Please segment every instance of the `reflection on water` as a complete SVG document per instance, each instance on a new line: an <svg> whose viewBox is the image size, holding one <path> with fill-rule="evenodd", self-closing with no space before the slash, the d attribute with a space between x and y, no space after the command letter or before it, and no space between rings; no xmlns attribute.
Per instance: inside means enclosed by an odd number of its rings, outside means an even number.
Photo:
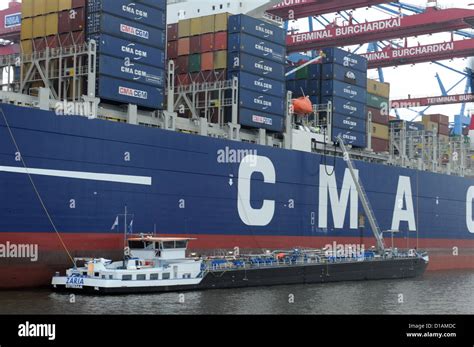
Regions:
<svg viewBox="0 0 474 347"><path fill-rule="evenodd" d="M185 293L183 297L178 293L154 295L139 295L104 297L76 296L76 302L71 304L69 295L54 294L47 290L4 292L0 292L0 314L280 314L474 314L474 272L452 271L450 272L427 272L423 278L404 280L393 280L286 286L230 290L216 290Z"/></svg>

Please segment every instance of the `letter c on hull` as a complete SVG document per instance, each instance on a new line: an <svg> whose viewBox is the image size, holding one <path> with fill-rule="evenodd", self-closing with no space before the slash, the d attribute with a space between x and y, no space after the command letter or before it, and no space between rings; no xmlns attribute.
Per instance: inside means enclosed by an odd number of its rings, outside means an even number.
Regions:
<svg viewBox="0 0 474 347"><path fill-rule="evenodd" d="M466 222L468 230L470 233L474 234L474 229L473 210L474 190L474 186L469 187L469 188L467 192L466 199Z"/></svg>
<svg viewBox="0 0 474 347"><path fill-rule="evenodd" d="M266 157L252 155L248 155L242 161L239 168L238 187L238 212L241 219L247 226L266 226L272 221L275 211L275 201L269 200L264 200L261 209L255 209L251 207L251 178L254 173L261 173L264 178L264 182L268 184L276 184L276 174L274 166L270 159Z"/></svg>

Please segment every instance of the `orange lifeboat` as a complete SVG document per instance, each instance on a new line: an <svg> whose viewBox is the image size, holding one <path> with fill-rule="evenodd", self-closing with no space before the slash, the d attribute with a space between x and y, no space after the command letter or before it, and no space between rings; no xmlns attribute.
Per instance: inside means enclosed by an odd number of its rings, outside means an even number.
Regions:
<svg viewBox="0 0 474 347"><path fill-rule="evenodd" d="M304 96L306 97L302 97L295 99L292 100L293 109L295 114L309 114L313 112L313 106L309 98L310 97Z"/></svg>

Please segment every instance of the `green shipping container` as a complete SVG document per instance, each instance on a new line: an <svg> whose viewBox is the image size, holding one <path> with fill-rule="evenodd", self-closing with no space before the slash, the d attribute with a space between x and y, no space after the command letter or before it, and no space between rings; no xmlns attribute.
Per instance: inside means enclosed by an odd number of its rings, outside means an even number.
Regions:
<svg viewBox="0 0 474 347"><path fill-rule="evenodd" d="M371 94L367 94L367 105L370 107L372 107L379 110L385 108L383 109L387 109L389 106L390 108L389 99L379 96Z"/></svg>
<svg viewBox="0 0 474 347"><path fill-rule="evenodd" d="M295 78L298 79L308 79L309 75L309 66L307 66L299 70L295 73Z"/></svg>
<svg viewBox="0 0 474 347"><path fill-rule="evenodd" d="M189 56L189 60L188 71L191 73L200 72L201 70L201 54L194 54Z"/></svg>

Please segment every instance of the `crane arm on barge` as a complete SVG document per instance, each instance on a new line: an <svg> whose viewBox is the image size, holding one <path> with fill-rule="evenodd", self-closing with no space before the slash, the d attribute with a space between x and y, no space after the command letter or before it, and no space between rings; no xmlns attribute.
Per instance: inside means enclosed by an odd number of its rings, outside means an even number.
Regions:
<svg viewBox="0 0 474 347"><path fill-rule="evenodd" d="M352 178L354 182L361 201L363 206L364 211L368 219L377 244L376 248L379 254L384 254L385 248L382 233L379 225L376 219L375 214L372 208L364 188L358 176L355 172L354 165L350 156L350 154L345 145L342 137L339 134L336 139L340 146L344 156L344 160L346 161Z"/></svg>

